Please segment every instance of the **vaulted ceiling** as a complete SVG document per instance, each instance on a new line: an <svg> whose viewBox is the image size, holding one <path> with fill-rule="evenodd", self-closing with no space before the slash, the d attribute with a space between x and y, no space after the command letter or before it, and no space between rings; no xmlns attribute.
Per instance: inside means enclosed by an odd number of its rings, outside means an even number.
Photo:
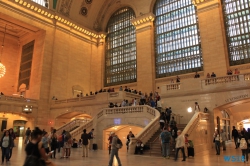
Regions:
<svg viewBox="0 0 250 166"><path fill-rule="evenodd" d="M151 12L152 12L152 7L156 0L58 0L57 3L56 7L56 11L66 17L67 17L84 26L87 28L92 29L98 32L101 31L105 31L105 28L108 21L111 15L117 10L123 7L127 7L127 6L132 8L137 16Z"/></svg>

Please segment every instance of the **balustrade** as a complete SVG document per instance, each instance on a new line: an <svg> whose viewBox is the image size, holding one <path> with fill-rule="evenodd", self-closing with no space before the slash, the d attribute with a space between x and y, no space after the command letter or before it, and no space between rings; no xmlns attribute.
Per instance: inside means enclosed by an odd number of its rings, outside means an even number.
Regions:
<svg viewBox="0 0 250 166"><path fill-rule="evenodd" d="M33 99L26 98L20 97L8 96L4 95L0 95L0 100L5 101L11 101L18 102L33 103L37 103L37 100Z"/></svg>
<svg viewBox="0 0 250 166"><path fill-rule="evenodd" d="M181 84L179 83L174 83L166 85L166 90L177 90L181 88Z"/></svg>
<svg viewBox="0 0 250 166"><path fill-rule="evenodd" d="M184 136L184 134L188 134L190 136L198 125L200 121L201 120L205 120L206 118L206 121L209 117L209 114L208 113L196 112L188 123L186 127L184 129L182 133Z"/></svg>
<svg viewBox="0 0 250 166"><path fill-rule="evenodd" d="M202 81L206 82L205 83L205 85L208 85L217 84L231 82L240 81L239 76L240 75L227 75L229 76L217 77L212 78L208 78Z"/></svg>
<svg viewBox="0 0 250 166"><path fill-rule="evenodd" d="M80 126L89 121L90 120L83 119L85 120L81 119L77 119L75 120L74 120L58 128L57 131L58 134L61 134L63 130L68 131L69 131L76 127L76 126Z"/></svg>

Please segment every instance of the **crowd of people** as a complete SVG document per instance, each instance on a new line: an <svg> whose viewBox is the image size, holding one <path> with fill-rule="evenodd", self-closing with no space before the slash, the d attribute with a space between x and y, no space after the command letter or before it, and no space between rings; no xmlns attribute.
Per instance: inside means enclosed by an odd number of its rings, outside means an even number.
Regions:
<svg viewBox="0 0 250 166"><path fill-rule="evenodd" d="M232 137L234 141L235 145L235 149L236 149L240 148L242 152L242 156L244 156L244 162L248 162L248 156L250 145L250 129L249 127L247 131L244 127L242 130L237 130L235 126L233 126L232 135ZM228 141L228 137L225 131L222 128L221 130L217 129L214 134L213 137L213 141L215 145L216 155L220 155L220 151L221 147L222 147L223 151L226 151L226 143L224 142ZM221 145L222 143L222 146Z"/></svg>

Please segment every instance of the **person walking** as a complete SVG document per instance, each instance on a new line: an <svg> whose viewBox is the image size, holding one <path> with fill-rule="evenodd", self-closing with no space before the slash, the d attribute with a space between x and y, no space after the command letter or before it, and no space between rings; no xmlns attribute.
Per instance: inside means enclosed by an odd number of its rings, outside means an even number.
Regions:
<svg viewBox="0 0 250 166"><path fill-rule="evenodd" d="M16 138L16 137L15 133L14 133L12 128L9 129L9 134L12 139L13 145L13 147L9 149L9 160L11 158L12 154L12 150L14 146L15 146L14 141Z"/></svg>
<svg viewBox="0 0 250 166"><path fill-rule="evenodd" d="M175 159L173 160L177 161L178 153L180 149L181 151L183 156L183 160L181 161L185 161L186 160L185 151L184 153L185 140L183 135L181 135L181 130L178 130L177 133L178 137L176 139L176 147L175 145L176 148Z"/></svg>
<svg viewBox="0 0 250 166"><path fill-rule="evenodd" d="M235 146L236 146L235 148L236 150L239 146L238 143L239 134L235 127L236 126L233 126L232 135L233 140L234 138Z"/></svg>
<svg viewBox="0 0 250 166"><path fill-rule="evenodd" d="M116 157L118 164L118 166L122 166L121 163L118 153L119 149L117 145L117 142L118 138L113 131L112 133L111 131L111 135L113 138L112 137L111 152L110 156L109 165L107 166L112 166L113 164L114 155Z"/></svg>
<svg viewBox="0 0 250 166"><path fill-rule="evenodd" d="M109 149L108 147L109 151L109 156L111 152L112 137L113 138L110 132L110 135L108 139L109 143Z"/></svg>
<svg viewBox="0 0 250 166"><path fill-rule="evenodd" d="M240 145L239 146L242 151L242 156L244 156L245 160L244 162L248 162L248 149L249 147L247 141L248 143L248 138L247 134L243 131L242 130L239 137L240 141Z"/></svg>
<svg viewBox="0 0 250 166"><path fill-rule="evenodd" d="M164 127L163 130L160 135L160 140L162 148L162 155L164 158L168 158L169 159L170 144L171 140L171 134L168 130L167 132L167 127Z"/></svg>
<svg viewBox="0 0 250 166"><path fill-rule="evenodd" d="M29 127L28 127L25 133L25 142L23 143L27 144L29 142L31 134L31 131Z"/></svg>
<svg viewBox="0 0 250 166"><path fill-rule="evenodd" d="M2 165L4 162L4 158L6 158L6 162L10 161L9 160L9 152L11 148L12 150L13 146L13 140L9 134L9 130L6 130L4 133L3 138L2 136L1 141L2 157Z"/></svg>
<svg viewBox="0 0 250 166"><path fill-rule="evenodd" d="M85 130L84 128L83 133L81 136L83 147L83 153L82 157L88 157L88 153L89 147L88 148L89 144L89 136L86 132L86 128Z"/></svg>
<svg viewBox="0 0 250 166"><path fill-rule="evenodd" d="M227 137L226 132L223 131L223 129L221 129L221 137L222 141L223 151L226 151L226 146L225 142L228 140Z"/></svg>
<svg viewBox="0 0 250 166"><path fill-rule="evenodd" d="M57 139L56 129L53 129L50 139L51 139L51 151L53 151L53 153L51 156L51 159L53 154L53 156L55 159L56 157L55 158L56 154L56 149L58 144Z"/></svg>
<svg viewBox="0 0 250 166"><path fill-rule="evenodd" d="M217 129L214 134L214 140L216 152L216 155L220 155L220 141L221 137L218 129Z"/></svg>

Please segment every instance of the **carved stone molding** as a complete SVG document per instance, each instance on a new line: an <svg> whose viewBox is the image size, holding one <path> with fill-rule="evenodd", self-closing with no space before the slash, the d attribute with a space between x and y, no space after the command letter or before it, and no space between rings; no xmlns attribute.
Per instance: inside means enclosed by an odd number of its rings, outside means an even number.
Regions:
<svg viewBox="0 0 250 166"><path fill-rule="evenodd" d="M66 16L69 16L72 3L73 0L62 0L60 8L60 13Z"/></svg>

